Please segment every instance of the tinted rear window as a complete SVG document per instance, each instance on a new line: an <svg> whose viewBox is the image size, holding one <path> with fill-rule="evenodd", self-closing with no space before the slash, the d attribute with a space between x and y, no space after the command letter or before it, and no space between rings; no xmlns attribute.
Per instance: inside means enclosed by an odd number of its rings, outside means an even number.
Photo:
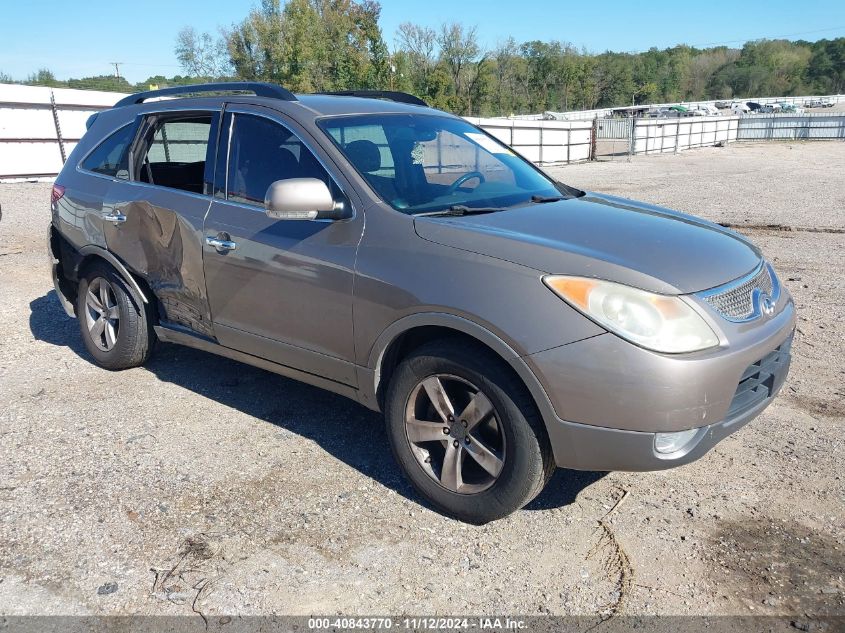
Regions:
<svg viewBox="0 0 845 633"><path fill-rule="evenodd" d="M128 150L134 138L136 127L133 123L118 130L109 136L96 147L81 164L82 168L96 173L128 180L129 176L128 165Z"/></svg>

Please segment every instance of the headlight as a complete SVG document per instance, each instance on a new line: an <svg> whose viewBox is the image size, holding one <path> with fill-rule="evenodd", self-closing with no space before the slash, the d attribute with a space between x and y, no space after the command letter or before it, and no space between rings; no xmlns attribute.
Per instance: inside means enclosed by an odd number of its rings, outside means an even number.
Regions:
<svg viewBox="0 0 845 633"><path fill-rule="evenodd" d="M679 353L695 351L713 347L719 344L718 337L699 314L680 297L656 294L616 283L588 278L551 275L543 278L544 282L558 295L568 303L607 329L636 344L655 351L667 353Z"/></svg>

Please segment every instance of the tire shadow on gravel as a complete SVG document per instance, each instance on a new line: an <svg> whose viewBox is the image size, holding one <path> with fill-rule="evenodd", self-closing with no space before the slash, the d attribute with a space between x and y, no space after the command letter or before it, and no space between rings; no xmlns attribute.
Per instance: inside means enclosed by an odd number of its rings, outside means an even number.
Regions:
<svg viewBox="0 0 845 633"><path fill-rule="evenodd" d="M311 440L339 460L418 504L428 506L407 481L394 461L386 436L382 416L344 397L229 359L183 346L158 343L151 359L141 369L151 372L161 381L172 383L231 408ZM54 290L30 302L29 328L36 339L56 346L68 348L86 361L93 362L82 342L76 321L64 314ZM540 495L525 508L531 510L546 510L571 504L580 491L600 478L604 474L559 470Z"/></svg>
<svg viewBox="0 0 845 633"><path fill-rule="evenodd" d="M579 493L604 477L608 472L580 471L558 468L540 494L524 508L525 510L538 511L554 509L564 507L574 503Z"/></svg>
<svg viewBox="0 0 845 633"><path fill-rule="evenodd" d="M50 290L48 293L30 302L29 324L31 332L36 340L41 341L57 346L69 348L77 355L87 360L92 361L84 346L76 319L68 317L65 313L54 290Z"/></svg>

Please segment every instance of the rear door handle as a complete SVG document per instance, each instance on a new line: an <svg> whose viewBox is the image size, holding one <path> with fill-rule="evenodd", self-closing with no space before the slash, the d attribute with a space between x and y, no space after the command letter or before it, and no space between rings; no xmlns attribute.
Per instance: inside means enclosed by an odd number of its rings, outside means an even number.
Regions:
<svg viewBox="0 0 845 633"><path fill-rule="evenodd" d="M225 251L230 251L236 249L237 245L236 242L227 239L223 236L218 236L216 237L206 237L206 243L220 252Z"/></svg>
<svg viewBox="0 0 845 633"><path fill-rule="evenodd" d="M111 213L103 215L103 220L111 222L116 225L126 222L127 218L120 210L114 209Z"/></svg>

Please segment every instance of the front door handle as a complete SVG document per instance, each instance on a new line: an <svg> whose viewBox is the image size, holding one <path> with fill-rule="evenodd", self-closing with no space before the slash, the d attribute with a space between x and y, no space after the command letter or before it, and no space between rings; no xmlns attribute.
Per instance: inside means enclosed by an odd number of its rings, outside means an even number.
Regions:
<svg viewBox="0 0 845 633"><path fill-rule="evenodd" d="M206 243L214 248L219 252L230 251L236 249L237 245L236 242L226 239L230 236L224 234L220 234L216 237L206 237Z"/></svg>
<svg viewBox="0 0 845 633"><path fill-rule="evenodd" d="M126 222L127 218L120 210L114 209L111 213L103 215L103 219L116 225Z"/></svg>

